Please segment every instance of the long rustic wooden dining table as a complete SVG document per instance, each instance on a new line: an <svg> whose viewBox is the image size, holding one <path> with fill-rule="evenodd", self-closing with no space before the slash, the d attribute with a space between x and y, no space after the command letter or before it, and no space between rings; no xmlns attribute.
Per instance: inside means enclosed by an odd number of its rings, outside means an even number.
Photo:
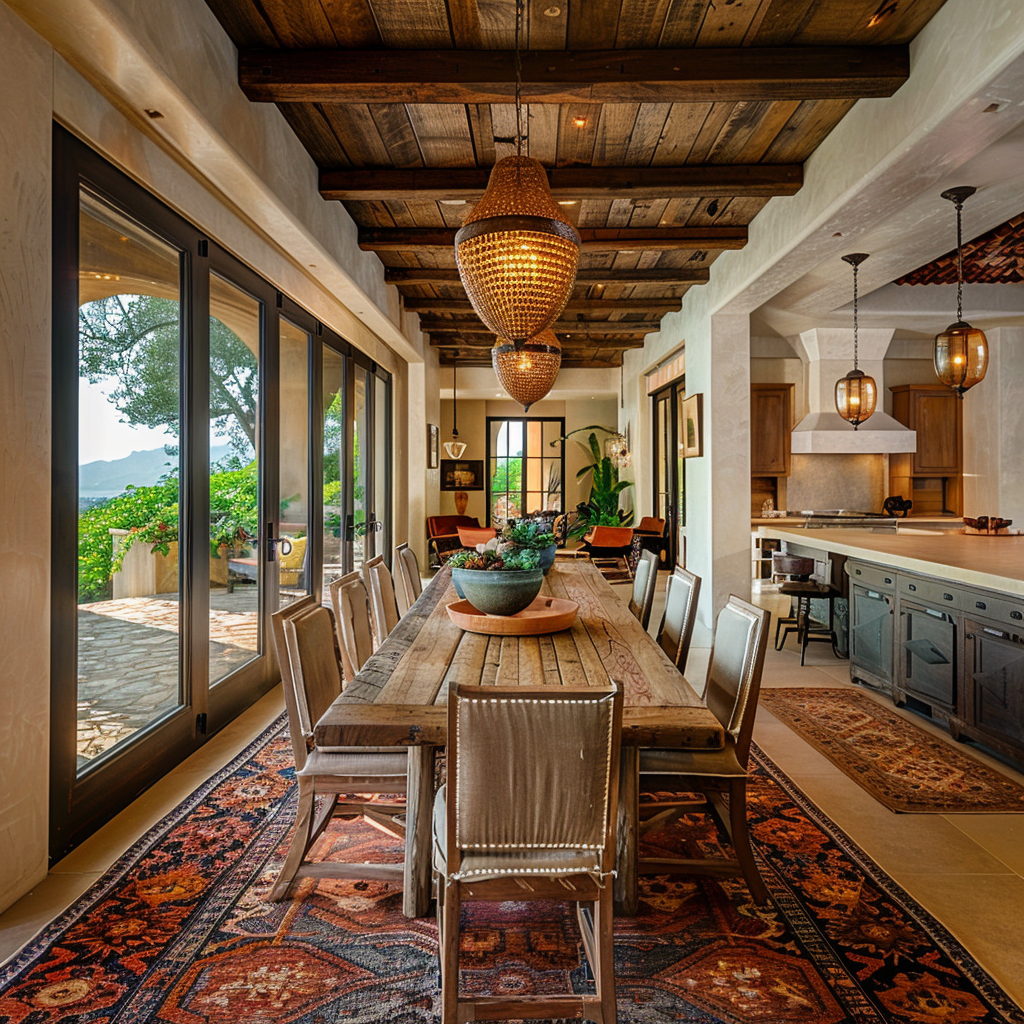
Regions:
<svg viewBox="0 0 1024 1024"><path fill-rule="evenodd" d="M427 914L431 896L431 821L434 792L434 754L447 743L446 697L452 684L606 686L611 678L624 687L620 797L618 821L616 895L626 913L635 913L637 901L638 757L640 747L721 748L725 740L722 726L594 566L576 561L555 562L540 593L577 602L580 615L571 629L540 637L488 636L464 632L450 620L445 607L457 599L447 568L439 572L381 646L315 725L315 742L319 748L342 746L409 746L403 910L411 918Z"/></svg>

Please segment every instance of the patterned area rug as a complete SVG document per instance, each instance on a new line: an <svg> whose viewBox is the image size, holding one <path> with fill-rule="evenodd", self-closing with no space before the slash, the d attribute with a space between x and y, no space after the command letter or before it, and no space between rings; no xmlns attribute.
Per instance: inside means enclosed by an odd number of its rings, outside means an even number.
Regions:
<svg viewBox="0 0 1024 1024"><path fill-rule="evenodd" d="M1024 787L952 744L931 735L863 693L842 689L810 688L763 688L759 702L885 806L896 812L933 813L1024 813Z"/></svg>
<svg viewBox="0 0 1024 1024"><path fill-rule="evenodd" d="M287 741L280 722L145 836L78 902L0 972L0 1020L14 1024L49 1024L54 1021L179 1024L305 1024L439 1021L435 920L402 918L399 892L378 882L306 881L294 900L277 905L264 902L288 837L294 811L294 784ZM802 797L768 759L759 754L749 802L753 836L773 905L757 909L740 881L644 879L640 917L615 920L619 1021L628 1024L681 1021L697 1024L1024 1024L1024 1016L947 932ZM584 990L588 986L574 914L566 904L471 905L463 921L463 990L521 993ZM365 824L338 822L322 840L324 852L354 860L362 856L401 857L401 846ZM720 842L704 818L696 817L655 836L651 856L686 845L706 856L721 855Z"/></svg>

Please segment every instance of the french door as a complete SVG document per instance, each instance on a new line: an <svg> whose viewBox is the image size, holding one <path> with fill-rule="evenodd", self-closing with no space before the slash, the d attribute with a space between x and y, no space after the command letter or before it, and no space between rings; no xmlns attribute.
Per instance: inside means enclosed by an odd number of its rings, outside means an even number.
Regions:
<svg viewBox="0 0 1024 1024"><path fill-rule="evenodd" d="M51 858L60 857L274 685L279 678L268 627L272 611L308 593L322 595L324 559L335 538L327 529L330 498L350 524L339 562L346 571L389 543L390 377L272 286L61 128L55 126L52 547Z"/></svg>
<svg viewBox="0 0 1024 1024"><path fill-rule="evenodd" d="M685 397L685 386L680 382L669 386L652 395L652 434L654 439L653 506L655 516L666 520L668 569L678 562L685 563L685 483L684 464L680 451L682 401Z"/></svg>
<svg viewBox="0 0 1024 1024"><path fill-rule="evenodd" d="M545 418L533 417L501 418L487 417L488 525L543 512L560 513L564 511L564 443L561 439L565 433L565 418Z"/></svg>

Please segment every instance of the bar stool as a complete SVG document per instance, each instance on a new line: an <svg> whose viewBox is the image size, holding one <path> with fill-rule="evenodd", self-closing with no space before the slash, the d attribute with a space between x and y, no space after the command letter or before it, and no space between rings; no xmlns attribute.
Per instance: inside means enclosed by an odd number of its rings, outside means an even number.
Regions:
<svg viewBox="0 0 1024 1024"><path fill-rule="evenodd" d="M811 642L830 642L834 655L839 659L838 642L834 627L834 598L840 595L840 591L832 585L808 581L785 582L779 593L797 598L797 609L795 617L789 617L784 621L795 622L795 629L788 625L782 637L782 647L789 633L796 631L801 650L801 666L804 666L807 645ZM828 624L815 625L810 614L810 603L812 599L824 599L828 601ZM781 647L777 642L776 649L780 651Z"/></svg>
<svg viewBox="0 0 1024 1024"><path fill-rule="evenodd" d="M777 552L772 555L772 583L782 580L786 584L794 581L807 582L814 571L814 560L811 558L789 555ZM799 611L797 615L780 616L777 620L775 643L775 650L781 650L785 643L786 637L792 632L799 632ZM786 627L780 643L780 628ZM780 593L786 594L785 586Z"/></svg>

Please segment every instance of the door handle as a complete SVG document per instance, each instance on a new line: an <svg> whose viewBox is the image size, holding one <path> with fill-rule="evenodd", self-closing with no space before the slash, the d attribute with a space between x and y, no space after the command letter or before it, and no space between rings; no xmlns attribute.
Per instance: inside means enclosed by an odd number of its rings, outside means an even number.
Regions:
<svg viewBox="0 0 1024 1024"><path fill-rule="evenodd" d="M288 556L291 552L293 547L291 539L273 536L273 523L267 523L266 536L267 540L266 559L267 562L273 562L277 560L277 555Z"/></svg>

